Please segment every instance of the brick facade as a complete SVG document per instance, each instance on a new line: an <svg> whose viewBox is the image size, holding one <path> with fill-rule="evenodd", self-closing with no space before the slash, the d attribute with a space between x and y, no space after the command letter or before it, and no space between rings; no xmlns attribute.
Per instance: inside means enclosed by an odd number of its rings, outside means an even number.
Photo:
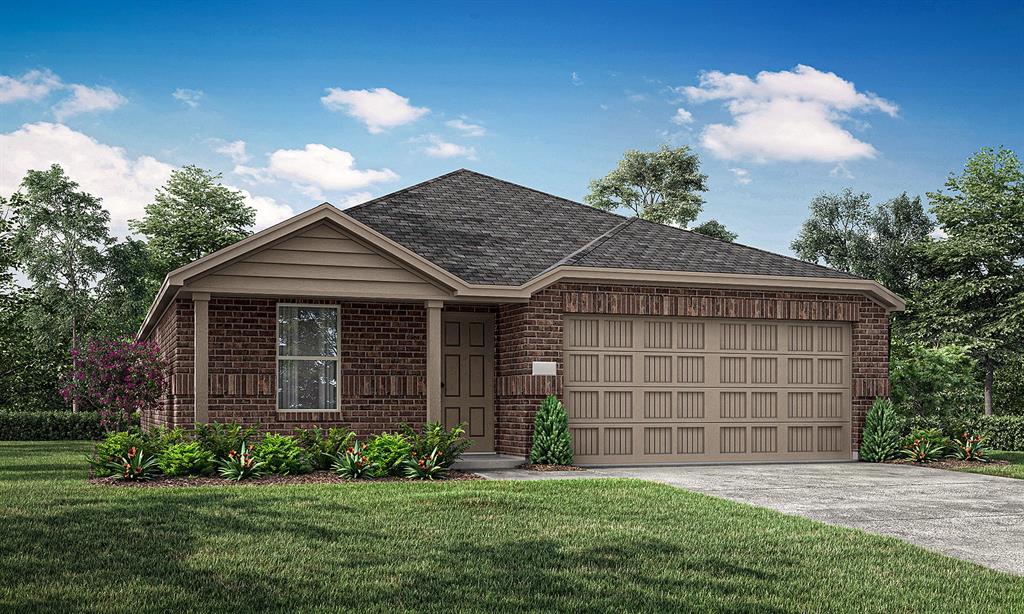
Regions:
<svg viewBox="0 0 1024 614"><path fill-rule="evenodd" d="M426 419L426 310L422 304L402 303L319 301L315 300L212 297L209 306L209 420L260 423L266 430L290 433L295 427L349 425L361 435L395 429L403 422L418 426ZM884 309L861 295L596 284L558 283L535 294L529 302L494 306L448 305L449 310L495 312L495 447L500 452L526 456L530 446L534 412L546 394L562 394L563 314L579 313L852 322L853 416L853 450L858 449L864 417L875 397L888 395L888 317ZM338 386L339 412L276 412L276 306L278 302L337 305L341 308L341 328L339 332L340 374ZM193 314L191 301L177 299L167 311L153 333L168 363L168 390L157 410L142 417L144 426L192 426L194 416L193 389ZM551 361L558 364L557 376L531 376L532 361Z"/></svg>

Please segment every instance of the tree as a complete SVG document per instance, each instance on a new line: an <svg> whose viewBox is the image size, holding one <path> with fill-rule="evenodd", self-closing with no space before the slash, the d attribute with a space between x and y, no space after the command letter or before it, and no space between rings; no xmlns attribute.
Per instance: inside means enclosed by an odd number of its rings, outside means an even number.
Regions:
<svg viewBox="0 0 1024 614"><path fill-rule="evenodd" d="M922 309L923 325L941 340L967 346L980 361L985 372L985 413L991 415L994 372L1000 363L1019 354L1020 343L1024 340L1024 194L1024 173L1017 155L1011 150L986 148L969 158L961 175L950 174L944 186L946 190L929 193L933 212L946 237L926 244L923 249L926 269L921 291L927 300Z"/></svg>
<svg viewBox="0 0 1024 614"><path fill-rule="evenodd" d="M220 184L221 175L189 164L172 172L166 184L157 191L154 201L146 206L143 219L129 221L130 228L145 237L154 267L152 283L158 287L166 273L210 253L232 244L248 236L255 219L255 209L245 204L244 194Z"/></svg>
<svg viewBox="0 0 1024 614"><path fill-rule="evenodd" d="M100 199L78 189L79 185L66 176L58 164L45 171L29 170L21 185L22 190L11 197L17 219L17 227L12 240L18 265L33 285L33 292L39 302L33 318L42 341L64 349L66 345L52 343L54 338L70 340L71 349L77 348L92 306L91 294L97 277L101 274L105 263L104 250L112 241L108 233L109 214L102 208Z"/></svg>
<svg viewBox="0 0 1024 614"><path fill-rule="evenodd" d="M895 292L904 295L911 293L920 273L920 256L917 250L927 240L935 225L917 196L910 198L906 192L878 206L870 217L871 265L866 267L872 270L871 277Z"/></svg>
<svg viewBox="0 0 1024 614"><path fill-rule="evenodd" d="M674 149L664 145L656 152L627 151L617 168L604 177L590 182L590 191L585 200L590 206L608 211L620 208L630 209L636 217L658 223L686 226L695 219L701 210L704 202L699 193L707 191L707 176L700 173L700 158L686 146Z"/></svg>
<svg viewBox="0 0 1024 614"><path fill-rule="evenodd" d="M690 229L691 231L715 238L727 242L733 242L738 236L737 234L728 230L725 225L713 219L712 219Z"/></svg>
<svg viewBox="0 0 1024 614"><path fill-rule="evenodd" d="M150 282L156 276L148 247L144 242L132 238L128 238L121 242L111 245L107 251L104 275L98 286L95 326L97 334L108 337L131 336L137 331L159 288Z"/></svg>

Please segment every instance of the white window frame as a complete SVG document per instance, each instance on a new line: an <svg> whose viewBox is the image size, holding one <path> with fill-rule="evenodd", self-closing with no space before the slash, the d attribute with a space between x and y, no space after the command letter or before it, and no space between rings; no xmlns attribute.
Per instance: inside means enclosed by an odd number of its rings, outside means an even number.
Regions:
<svg viewBox="0 0 1024 614"><path fill-rule="evenodd" d="M341 337L340 306L336 304L324 304L290 303L279 302L275 307L275 358L274 391L276 411L280 413L300 413L304 412L335 413L340 412L340 371ZM281 356L280 338L280 307L297 307L327 309L335 310L337 337L336 341L335 356ZM280 385L279 378L281 360L327 361L332 359L335 363L336 390L335 394L336 408L280 408Z"/></svg>

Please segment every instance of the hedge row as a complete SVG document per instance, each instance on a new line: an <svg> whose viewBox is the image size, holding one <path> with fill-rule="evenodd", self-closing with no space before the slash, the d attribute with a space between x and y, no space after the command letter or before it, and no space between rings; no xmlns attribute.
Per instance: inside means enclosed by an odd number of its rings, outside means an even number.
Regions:
<svg viewBox="0 0 1024 614"><path fill-rule="evenodd" d="M44 411L20 412L0 411L0 440L12 441L47 440L89 440L101 438L104 430L100 427L100 415L96 412Z"/></svg>
<svg viewBox="0 0 1024 614"><path fill-rule="evenodd" d="M980 416L972 420L970 426L976 431L986 437L988 445L991 449L1010 451L1024 451L1024 416L1014 415L997 415L993 416Z"/></svg>

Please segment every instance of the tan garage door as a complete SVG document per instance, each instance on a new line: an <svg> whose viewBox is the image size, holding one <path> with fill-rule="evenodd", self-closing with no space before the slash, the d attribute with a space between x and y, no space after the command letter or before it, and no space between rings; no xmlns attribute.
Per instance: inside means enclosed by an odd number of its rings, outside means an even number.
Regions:
<svg viewBox="0 0 1024 614"><path fill-rule="evenodd" d="M729 461L851 460L851 330L849 324L652 317L568 316L565 322L565 401L578 464L644 464Z"/></svg>

